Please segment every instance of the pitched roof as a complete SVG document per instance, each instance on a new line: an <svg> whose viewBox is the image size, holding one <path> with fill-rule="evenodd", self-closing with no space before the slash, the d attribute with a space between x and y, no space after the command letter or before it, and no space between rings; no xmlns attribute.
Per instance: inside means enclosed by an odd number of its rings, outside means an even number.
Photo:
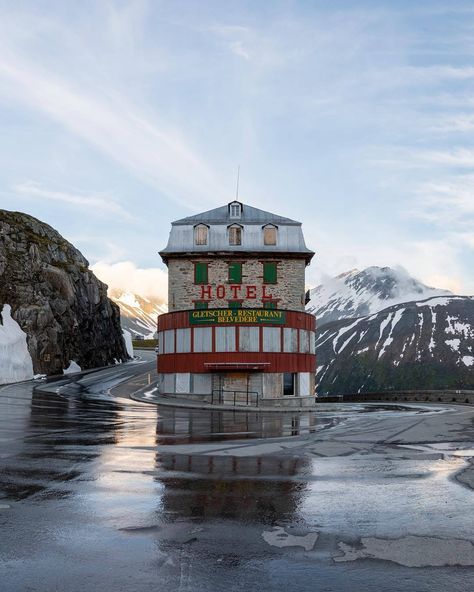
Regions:
<svg viewBox="0 0 474 592"><path fill-rule="evenodd" d="M239 202L242 206L242 212L240 218L230 217L230 211L229 204L191 216L172 222L172 225L194 225L199 223L214 224L230 224L234 222L245 224L260 224L262 225L270 223L277 225L279 224L290 225L301 225L300 222L265 211Z"/></svg>

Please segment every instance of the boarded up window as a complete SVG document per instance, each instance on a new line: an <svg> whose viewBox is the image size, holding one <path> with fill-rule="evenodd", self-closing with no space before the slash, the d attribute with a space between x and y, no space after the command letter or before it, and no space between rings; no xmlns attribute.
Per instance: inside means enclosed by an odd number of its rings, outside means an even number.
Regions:
<svg viewBox="0 0 474 592"><path fill-rule="evenodd" d="M162 384L163 392L168 393L174 393L175 391L175 374L171 373L167 373L163 375L163 382Z"/></svg>
<svg viewBox="0 0 474 592"><path fill-rule="evenodd" d="M205 225L197 225L194 229L194 234L195 244L198 245L207 245L208 243L208 227Z"/></svg>
<svg viewBox="0 0 474 592"><path fill-rule="evenodd" d="M164 334L164 353L166 354L170 353L174 353L175 347L175 337L174 330L167 330L163 332Z"/></svg>
<svg viewBox="0 0 474 592"><path fill-rule="evenodd" d="M259 327L239 327L239 351L250 352L259 352Z"/></svg>
<svg viewBox="0 0 474 592"><path fill-rule="evenodd" d="M190 373L176 373L175 390L176 393L190 393Z"/></svg>
<svg viewBox="0 0 474 592"><path fill-rule="evenodd" d="M212 386L212 374L193 374L192 377L192 387L193 393L200 394L211 394Z"/></svg>
<svg viewBox="0 0 474 592"><path fill-rule="evenodd" d="M194 352L212 352L212 327L197 327L193 329L194 333Z"/></svg>
<svg viewBox="0 0 474 592"><path fill-rule="evenodd" d="M263 352L280 352L280 328L272 327L263 327Z"/></svg>
<svg viewBox="0 0 474 592"><path fill-rule="evenodd" d="M299 396L308 396L312 394L311 391L311 381L310 374L308 373L299 373L298 375L299 381L299 385L298 392Z"/></svg>
<svg viewBox="0 0 474 592"><path fill-rule="evenodd" d="M298 330L293 328L284 328L284 352L289 353L298 353L298 347L297 334Z"/></svg>
<svg viewBox="0 0 474 592"><path fill-rule="evenodd" d="M233 262L228 264L228 279L229 283L236 284L240 284L242 281L242 263L238 262Z"/></svg>
<svg viewBox="0 0 474 592"><path fill-rule="evenodd" d="M236 351L235 342L235 327L216 327L215 329L216 351L221 352L232 352Z"/></svg>
<svg viewBox="0 0 474 592"><path fill-rule="evenodd" d="M309 353L309 331L304 330L300 330L299 334L300 340L300 353Z"/></svg>
<svg viewBox="0 0 474 592"><path fill-rule="evenodd" d="M233 226L229 227L229 245L241 245L242 243L242 229L241 227L236 225L237 226Z"/></svg>
<svg viewBox="0 0 474 592"><path fill-rule="evenodd" d="M265 226L263 230L264 234L264 245L276 245L277 243L277 231L276 227L272 226Z"/></svg>
<svg viewBox="0 0 474 592"><path fill-rule="evenodd" d="M176 330L176 353L186 353L190 352L190 332L191 332L190 328L182 328Z"/></svg>
<svg viewBox="0 0 474 592"><path fill-rule="evenodd" d="M263 280L265 284L272 284L277 283L277 262L265 262L263 265Z"/></svg>
<svg viewBox="0 0 474 592"><path fill-rule="evenodd" d="M195 284L208 284L208 264L203 262L195 262L194 267Z"/></svg>

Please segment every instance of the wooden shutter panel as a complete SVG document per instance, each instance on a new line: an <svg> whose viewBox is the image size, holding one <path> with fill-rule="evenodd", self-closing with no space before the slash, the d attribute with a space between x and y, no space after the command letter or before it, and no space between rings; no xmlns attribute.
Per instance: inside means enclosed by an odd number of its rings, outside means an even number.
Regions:
<svg viewBox="0 0 474 592"><path fill-rule="evenodd" d="M268 284L272 284L277 283L277 264L274 262L267 262L262 265L264 266L263 271L263 277L264 283Z"/></svg>
<svg viewBox="0 0 474 592"><path fill-rule="evenodd" d="M199 262L200 263L195 263L195 283L198 284L207 284L208 282L208 267L207 263L203 263Z"/></svg>
<svg viewBox="0 0 474 592"><path fill-rule="evenodd" d="M242 281L242 263L232 262L234 263L229 263L228 268L228 282L235 284L240 284Z"/></svg>

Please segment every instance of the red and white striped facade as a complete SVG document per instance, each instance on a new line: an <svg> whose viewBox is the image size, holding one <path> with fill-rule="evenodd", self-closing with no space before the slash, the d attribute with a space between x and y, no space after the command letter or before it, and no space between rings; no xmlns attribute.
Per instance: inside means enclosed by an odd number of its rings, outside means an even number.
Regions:
<svg viewBox="0 0 474 592"><path fill-rule="evenodd" d="M160 253L169 270L169 294L170 312L158 318L159 345L158 370L160 392L203 399L209 402L282 406L304 406L313 404L316 363L314 348L315 317L305 312L304 271L314 254L305 246L300 223L234 201L226 206L174 222L167 247Z"/></svg>

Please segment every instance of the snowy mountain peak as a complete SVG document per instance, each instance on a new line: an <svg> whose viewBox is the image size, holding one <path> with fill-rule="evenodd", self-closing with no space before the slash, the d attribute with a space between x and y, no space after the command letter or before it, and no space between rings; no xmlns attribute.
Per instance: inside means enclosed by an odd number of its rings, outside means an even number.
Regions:
<svg viewBox="0 0 474 592"><path fill-rule="evenodd" d="M159 315L167 312L167 306L164 302L145 297L132 293L119 290L110 290L109 297L120 307L121 313L121 321L122 327L130 332L134 336L138 335L147 338L153 338L156 331L157 323L157 319Z"/></svg>
<svg viewBox="0 0 474 592"><path fill-rule="evenodd" d="M392 305L439 296L451 295L449 291L430 287L409 275L407 271L401 268L379 267L373 266L360 271L356 269L351 270L328 280L311 291L307 311L312 313L316 316L319 327L327 323L341 319L367 316L378 312Z"/></svg>

